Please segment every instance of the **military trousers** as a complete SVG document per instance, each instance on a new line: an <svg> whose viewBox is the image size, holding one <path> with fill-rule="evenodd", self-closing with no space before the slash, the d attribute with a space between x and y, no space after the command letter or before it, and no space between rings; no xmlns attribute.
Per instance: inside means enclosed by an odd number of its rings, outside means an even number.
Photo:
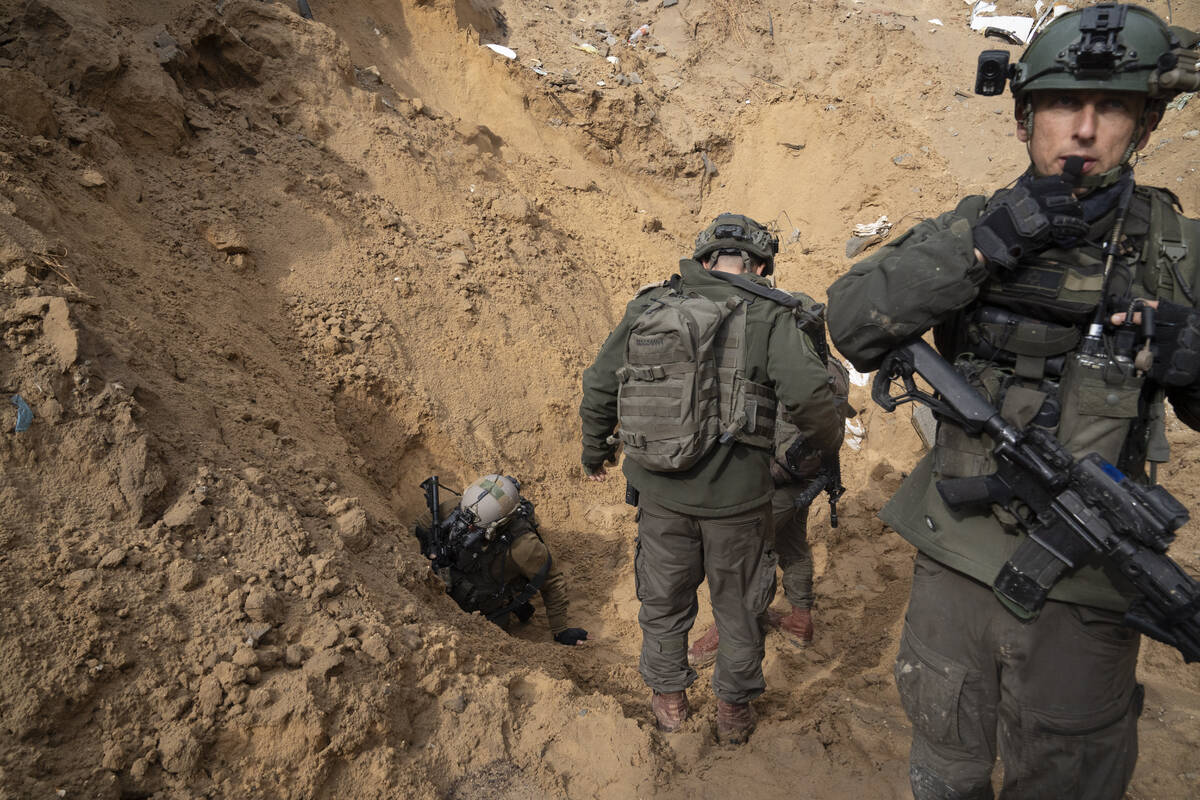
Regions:
<svg viewBox="0 0 1200 800"><path fill-rule="evenodd" d="M1002 799L1063 798L1120 799L1132 776L1137 757L1137 721L1142 705L1142 689L1134 678L1140 635L1121 625L1118 613L1068 603L1048 602L1037 619L1025 623L1008 612L995 597L990 587L918 554L895 674L902 703L914 729L909 771L915 800L989 800L993 797L992 774L997 754L1003 762Z"/></svg>
<svg viewBox="0 0 1200 800"><path fill-rule="evenodd" d="M637 552L635 560L637 595L641 603L639 622L644 636L639 669L648 686L659 693L684 690L698 678L686 659L688 635L697 614L697 588L707 577L712 605L720 639L712 681L715 695L730 703L745 703L761 694L765 687L762 664L765 629L761 618L774 594L776 559L768 544L773 524L769 503L751 512L720 518L695 517L663 508L643 494L639 503Z"/></svg>
<svg viewBox="0 0 1200 800"><path fill-rule="evenodd" d="M812 608L814 570L811 549L807 540L807 525L809 506L796 506L793 501L804 489L804 483L790 483L777 486L772 497L772 506L774 537L773 548L777 555L782 572L782 585L786 599L792 606L800 608Z"/></svg>

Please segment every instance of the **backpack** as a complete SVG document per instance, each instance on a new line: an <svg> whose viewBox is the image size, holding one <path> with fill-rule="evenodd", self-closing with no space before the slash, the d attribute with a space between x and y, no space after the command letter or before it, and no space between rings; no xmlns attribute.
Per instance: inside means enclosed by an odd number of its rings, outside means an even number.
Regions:
<svg viewBox="0 0 1200 800"><path fill-rule="evenodd" d="M744 375L746 298L734 294L721 304L694 292L680 290L676 282L670 282L666 293L656 299L633 321L626 346L624 366L617 370L619 436L627 457L650 471L672 472L690 469L718 442L733 440L769 449L773 438L776 400L771 388L747 380Z"/></svg>

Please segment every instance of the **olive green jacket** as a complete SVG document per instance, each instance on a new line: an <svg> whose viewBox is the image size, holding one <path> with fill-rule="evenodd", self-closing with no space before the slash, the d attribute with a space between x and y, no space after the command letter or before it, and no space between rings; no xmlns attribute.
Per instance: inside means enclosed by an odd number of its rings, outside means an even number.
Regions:
<svg viewBox="0 0 1200 800"><path fill-rule="evenodd" d="M687 258L680 262L683 291L694 291L719 303L736 293L747 301L745 356L746 379L773 387L780 404L813 448L833 451L841 443L843 422L835 408L835 397L828 384L825 368L814 350L810 339L796 326L796 318L787 307L745 291L707 272L698 262ZM768 503L773 489L769 466L771 451L751 446L735 441L717 444L691 468L677 472L652 472L625 458L622 468L629 484L668 509L700 517L719 517L738 514ZM616 453L606 440L617 426L618 369L624 365L626 345L632 323L656 299L668 290L664 287L642 292L629 303L623 318L604 343L594 363L584 372L581 411L583 442L582 461L586 469L595 470ZM765 279L753 278L766 287Z"/></svg>
<svg viewBox="0 0 1200 800"><path fill-rule="evenodd" d="M966 349L967 309L982 295L991 303L1002 303L1014 293L1011 285L991 277L988 268L975 259L971 223L982 213L986 199L975 195L964 199L955 210L922 222L853 267L829 288L828 324L834 344L862 372L876 369L887 352L932 330L938 350L951 362ZM936 490L940 445L935 445L880 513L881 518L926 555L989 585L1025 536L1007 528L991 513L956 513L947 508ZM1191 286L1200 288L1200 223L1176 214L1163 191L1139 188L1125 223L1126 242L1142 246L1130 256L1130 269L1120 268L1114 286L1134 280L1133 295L1150 298L1161 297L1188 303L1170 279L1151 228L1151 207L1157 204L1157 214L1173 214L1184 240L1190 240L1190 252L1179 265L1182 276ZM1103 255L1098 245L1085 245L1069 250L1052 250L1039 255L1039 278L1058 309L1023 307L1012 309L1040 319L1074 309L1077 316L1088 319L1101 293ZM1126 609L1132 589L1121 576L1097 560L1065 576L1051 592L1050 598L1120 611ZM1200 430L1200 385L1169 390L1166 395L1181 420ZM1087 239L1102 243L1115 220L1114 212L1096 222ZM1073 320L1058 318L1060 324L1074 324Z"/></svg>

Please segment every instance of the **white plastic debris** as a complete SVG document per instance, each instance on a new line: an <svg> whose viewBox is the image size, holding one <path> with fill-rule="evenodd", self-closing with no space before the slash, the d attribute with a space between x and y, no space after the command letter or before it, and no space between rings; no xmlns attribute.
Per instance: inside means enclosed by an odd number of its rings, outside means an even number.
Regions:
<svg viewBox="0 0 1200 800"><path fill-rule="evenodd" d="M491 43L484 45L484 46L494 52L508 59L513 60L517 58L515 51L502 45Z"/></svg>
<svg viewBox="0 0 1200 800"><path fill-rule="evenodd" d="M615 66L619 66L619 58L614 55L610 55L606 57L606 61Z"/></svg>
<svg viewBox="0 0 1200 800"><path fill-rule="evenodd" d="M585 42L583 43L578 43L573 45L574 48L590 54L598 54L598 49L590 43Z"/></svg>
<svg viewBox="0 0 1200 800"><path fill-rule="evenodd" d="M1048 6L1039 0L1034 5L1036 17L1020 15L1006 15L992 16L997 8L996 4L987 0L976 0L972 6L970 26L973 30L980 31L995 29L1007 33L1023 44L1027 44L1040 29L1057 17L1072 10L1070 6L1064 3L1055 3Z"/></svg>
<svg viewBox="0 0 1200 800"><path fill-rule="evenodd" d="M642 38L650 34L650 26L647 24L643 24L631 34L628 40L628 44L634 45Z"/></svg>
<svg viewBox="0 0 1200 800"><path fill-rule="evenodd" d="M842 362L847 369L851 383L856 386L866 386L870 381L870 374L859 373L847 360Z"/></svg>
<svg viewBox="0 0 1200 800"><path fill-rule="evenodd" d="M881 215L877 220L871 223L862 223L854 225L854 235L862 237L866 237L876 235L884 236L891 231L892 224L888 220L886 215Z"/></svg>
<svg viewBox="0 0 1200 800"><path fill-rule="evenodd" d="M938 18L933 18L927 21L930 22L928 23L939 26L943 26L945 24Z"/></svg>
<svg viewBox="0 0 1200 800"><path fill-rule="evenodd" d="M854 419L847 419L845 422L845 430L846 434L845 443L853 450L858 451L861 447L862 440L865 435L865 426L860 422Z"/></svg>

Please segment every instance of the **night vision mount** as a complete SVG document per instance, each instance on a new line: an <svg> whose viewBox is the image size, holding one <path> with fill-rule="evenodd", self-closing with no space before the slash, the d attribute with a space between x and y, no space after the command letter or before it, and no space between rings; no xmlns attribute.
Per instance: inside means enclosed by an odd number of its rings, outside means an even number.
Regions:
<svg viewBox="0 0 1200 800"><path fill-rule="evenodd" d="M1060 54L1059 61L1065 61L1068 70L1079 79L1107 79L1127 61L1137 62L1137 53L1120 43L1118 36L1124 27L1128 8L1124 5L1103 4L1081 10L1079 40L1067 48L1065 54Z"/></svg>

